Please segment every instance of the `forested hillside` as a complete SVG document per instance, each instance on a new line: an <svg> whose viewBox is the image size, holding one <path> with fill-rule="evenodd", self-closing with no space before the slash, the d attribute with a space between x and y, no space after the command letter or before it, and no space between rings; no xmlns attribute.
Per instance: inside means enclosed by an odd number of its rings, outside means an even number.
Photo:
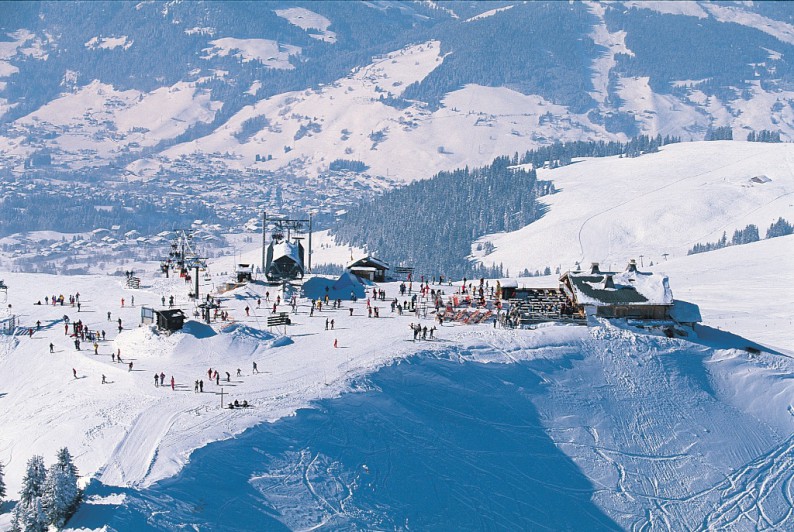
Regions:
<svg viewBox="0 0 794 532"><path fill-rule="evenodd" d="M465 258L471 253L471 242L482 234L500 231L514 230L531 222L543 214L543 207L538 198L553 192L553 184L537 180L535 170L510 169L510 157L498 157L491 165L474 169L465 168L450 172L442 172L430 179L415 182L405 187L388 192L369 203L350 210L337 225L334 232L340 242L364 245L373 252L397 264L409 265L428 277L442 275L459 277L464 275L481 274L502 275L498 263L485 269L473 267Z"/></svg>

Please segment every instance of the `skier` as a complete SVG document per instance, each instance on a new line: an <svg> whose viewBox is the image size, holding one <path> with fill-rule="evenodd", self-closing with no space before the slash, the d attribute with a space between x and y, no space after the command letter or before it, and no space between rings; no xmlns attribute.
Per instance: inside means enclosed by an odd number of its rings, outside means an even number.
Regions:
<svg viewBox="0 0 794 532"><path fill-rule="evenodd" d="M123 298L121 298L121 307L124 307L125 301L125 299Z"/></svg>
<svg viewBox="0 0 794 532"><path fill-rule="evenodd" d="M54 353L54 344L52 343L49 344L50 352L50 353Z"/></svg>
<svg viewBox="0 0 794 532"><path fill-rule="evenodd" d="M37 320L36 325L36 330L39 331L41 327L41 321L39 320Z"/></svg>
<svg viewBox="0 0 794 532"><path fill-rule="evenodd" d="M156 372L154 375L154 381L155 387L159 387L159 376Z"/></svg>
<svg viewBox="0 0 794 532"><path fill-rule="evenodd" d="M133 363L131 360L128 364L128 372L131 372L133 367Z"/></svg>
<svg viewBox="0 0 794 532"><path fill-rule="evenodd" d="M171 376L171 386L173 392L175 389L175 380L173 376Z"/></svg>
<svg viewBox="0 0 794 532"><path fill-rule="evenodd" d="M325 323L325 330L329 330L329 326L330 322L329 318L326 318Z"/></svg>
<svg viewBox="0 0 794 532"><path fill-rule="evenodd" d="M246 314L246 316L247 316L251 315L249 313L250 309L249 306L246 306L244 310L245 310Z"/></svg>
<svg viewBox="0 0 794 532"><path fill-rule="evenodd" d="M334 319L331 319L330 322L330 327L332 331L334 329L335 323Z"/></svg>
<svg viewBox="0 0 794 532"><path fill-rule="evenodd" d="M211 380L212 378L212 368L209 368L207 374L208 372L208 379Z"/></svg>
<svg viewBox="0 0 794 532"><path fill-rule="evenodd" d="M237 377L241 377L241 369L239 368L237 368L237 372L236 375Z"/></svg>
<svg viewBox="0 0 794 532"><path fill-rule="evenodd" d="M253 373L257 374L259 373L258 371L257 364L254 360L253 365Z"/></svg>
<svg viewBox="0 0 794 532"><path fill-rule="evenodd" d="M76 370L77 369L73 368L73 375L75 379L77 379L77 375Z"/></svg>
<svg viewBox="0 0 794 532"><path fill-rule="evenodd" d="M203 379L201 380L199 380L199 392L202 393L203 393Z"/></svg>
<svg viewBox="0 0 794 532"><path fill-rule="evenodd" d="M216 370L215 374L216 386L219 385L219 375Z"/></svg>
<svg viewBox="0 0 794 532"><path fill-rule="evenodd" d="M198 393L199 387L199 382L197 379L194 384L194 393Z"/></svg>
<svg viewBox="0 0 794 532"><path fill-rule="evenodd" d="M111 318L111 313L109 310L107 313L107 319L108 321L112 321Z"/></svg>
<svg viewBox="0 0 794 532"><path fill-rule="evenodd" d="M77 305L77 309L79 313L81 310L81 304L78 300Z"/></svg>
<svg viewBox="0 0 794 532"><path fill-rule="evenodd" d="M160 374L160 386L163 386L165 382L165 375L162 371Z"/></svg>
<svg viewBox="0 0 794 532"><path fill-rule="evenodd" d="M102 384L106 384L106 377L103 373L102 376Z"/></svg>
<svg viewBox="0 0 794 532"><path fill-rule="evenodd" d="M230 374L227 370L227 372L225 372L227 377L227 382L230 382Z"/></svg>
<svg viewBox="0 0 794 532"><path fill-rule="evenodd" d="M131 296L131 306L135 307L134 306L134 296L135 295ZM78 305L78 310L79 308L79 303Z"/></svg>
<svg viewBox="0 0 794 532"><path fill-rule="evenodd" d="M338 348L338 341L339 340L335 339L333 344L334 348Z"/></svg>

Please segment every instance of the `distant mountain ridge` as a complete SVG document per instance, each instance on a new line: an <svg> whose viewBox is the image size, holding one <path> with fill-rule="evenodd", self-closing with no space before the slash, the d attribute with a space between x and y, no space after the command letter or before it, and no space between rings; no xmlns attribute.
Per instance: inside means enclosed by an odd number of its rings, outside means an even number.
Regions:
<svg viewBox="0 0 794 532"><path fill-rule="evenodd" d="M794 20L783 2L624 2L612 4L545 2L375 2L25 2L0 5L0 168L16 174L46 165L46 174L92 172L98 179L179 174L184 164L213 176L229 172L281 173L310 178L325 173L333 159L359 160L370 167L369 174L405 182L427 177L439 171L488 163L496 157L561 140L624 140L636 134L681 136L684 140L704 138L709 128L730 126L738 139L761 129L780 133L783 140L794 139Z"/></svg>

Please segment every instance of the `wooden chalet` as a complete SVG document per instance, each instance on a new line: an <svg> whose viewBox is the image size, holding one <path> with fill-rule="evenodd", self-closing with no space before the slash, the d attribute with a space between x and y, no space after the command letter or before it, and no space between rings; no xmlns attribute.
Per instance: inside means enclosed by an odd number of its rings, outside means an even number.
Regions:
<svg viewBox="0 0 794 532"><path fill-rule="evenodd" d="M385 282L386 278L386 273L390 268L387 263L370 255L369 255L346 264L346 270L357 277L375 282Z"/></svg>
<svg viewBox="0 0 794 532"><path fill-rule="evenodd" d="M560 279L560 287L576 308L582 311L586 309L599 317L612 318L628 318L652 320L670 320L674 301L667 277L663 275L638 271L635 260L631 260L624 272L601 272L598 263L593 263L588 271L565 272Z"/></svg>

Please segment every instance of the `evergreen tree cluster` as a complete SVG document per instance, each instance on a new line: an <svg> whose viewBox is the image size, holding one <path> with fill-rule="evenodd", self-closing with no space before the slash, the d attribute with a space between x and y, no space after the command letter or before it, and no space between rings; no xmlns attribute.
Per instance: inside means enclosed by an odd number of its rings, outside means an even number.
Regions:
<svg viewBox="0 0 794 532"><path fill-rule="evenodd" d="M772 238L789 235L794 233L794 226L782 217L779 217L777 221L771 224L767 230L765 238L767 239Z"/></svg>
<svg viewBox="0 0 794 532"><path fill-rule="evenodd" d="M654 137L643 135L639 135L624 143L616 141L580 141L556 142L550 145L529 150L519 157L514 155L514 164L524 164L531 163L537 168L547 164L553 167L564 166L570 163L573 158L580 157L605 157L619 155L630 157L636 157L645 153L657 152L659 147L669 144L682 142L680 137L658 135Z"/></svg>
<svg viewBox="0 0 794 532"><path fill-rule="evenodd" d="M457 21L438 26L433 38L440 39L443 62L421 81L410 84L402 95L404 99L425 101L433 109L438 108L447 93L471 84L493 87L503 86L527 94L538 94L555 103L568 106L575 112L585 112L596 105L588 91L593 89L590 74L591 62L602 50L590 39L578 37L590 33L597 20L584 4L563 2L530 2L523 4L515 4L510 10L463 24ZM506 39L494 36L517 36Z"/></svg>
<svg viewBox="0 0 794 532"><path fill-rule="evenodd" d="M781 140L781 136L779 131L775 132L768 130L762 130L758 132L752 131L747 135L747 141L752 142L778 143L782 142Z"/></svg>
<svg viewBox="0 0 794 532"><path fill-rule="evenodd" d="M336 159L329 164L329 171L349 171L361 173L369 169L369 166L362 161L358 160Z"/></svg>
<svg viewBox="0 0 794 532"><path fill-rule="evenodd" d="M12 532L45 532L51 525L58 529L63 528L70 517L74 514L82 499L82 494L77 485L77 470L73 463L72 458L67 448L62 448L57 455L57 462L47 471L43 458L37 455L32 457L28 462L20 494L20 499L12 513Z"/></svg>
<svg viewBox="0 0 794 532"><path fill-rule="evenodd" d="M625 77L648 76L651 89L660 94L680 92L685 94L688 89L695 87L709 95L715 95L725 100L735 100L737 89L746 89L758 80L766 90L787 86L791 81L793 72L790 59L794 53L794 47L754 28L734 22L724 22L711 17L701 18L660 13L637 6L628 7L622 4L607 4L604 18L609 32L626 31L625 44L632 54L616 54L615 73ZM749 11L762 10L760 4L774 4L774 2L755 2ZM780 52L779 56L771 58L768 49ZM681 80L694 80L686 86L676 82ZM771 16L784 16L780 12L775 12ZM785 10L786 6L781 6L777 11Z"/></svg>
<svg viewBox="0 0 794 532"><path fill-rule="evenodd" d="M465 168L438 174L431 179L418 181L404 187L390 191L366 204L355 207L337 221L334 232L338 242L365 247L371 252L395 265L402 264L413 266L418 275L456 277L479 275L503 275L502 268L496 264L489 268L472 264L467 258L471 253L471 242L486 233L516 230L539 218L544 213L544 206L536 199L555 191L550 182L538 181L534 170L512 169L510 157L496 158L491 165L474 169Z"/></svg>
<svg viewBox="0 0 794 532"><path fill-rule="evenodd" d="M732 130L730 126L721 126L716 128L709 128L706 133L704 140L706 141L733 140L733 134Z"/></svg>
<svg viewBox="0 0 794 532"><path fill-rule="evenodd" d="M6 488L4 480L3 464L0 461L0 507L2 506L6 493Z"/></svg>
<svg viewBox="0 0 794 532"><path fill-rule="evenodd" d="M734 231L733 237L729 240L726 233L717 241L712 243L698 244L688 251L687 255L689 255L711 251L734 245L740 245L758 241L760 240L759 228L753 224L749 224L743 229ZM771 224L766 233L766 239L784 236L794 233L794 226L781 217L776 221Z"/></svg>
<svg viewBox="0 0 794 532"><path fill-rule="evenodd" d="M234 137L241 143L246 143L257 133L270 125L269 120L263 115L258 115L244 120L241 124L240 130L234 133Z"/></svg>

